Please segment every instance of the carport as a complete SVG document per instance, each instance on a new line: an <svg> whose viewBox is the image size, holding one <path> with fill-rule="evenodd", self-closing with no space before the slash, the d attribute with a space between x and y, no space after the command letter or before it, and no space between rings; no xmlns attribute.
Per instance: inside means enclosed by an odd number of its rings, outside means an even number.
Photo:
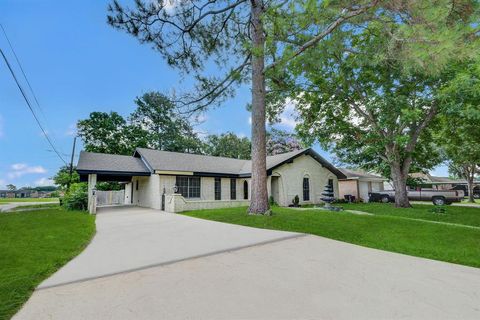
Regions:
<svg viewBox="0 0 480 320"><path fill-rule="evenodd" d="M124 204L132 204L132 198L133 190L132 183L132 178L136 176L150 176L151 172L146 166L140 158L134 158L130 156L103 154L99 153L81 152L76 170L80 176L80 181L84 182L88 182L88 207L90 213L95 214L97 209L96 196L96 186L97 182L122 182L126 183L125 190L125 200Z"/></svg>

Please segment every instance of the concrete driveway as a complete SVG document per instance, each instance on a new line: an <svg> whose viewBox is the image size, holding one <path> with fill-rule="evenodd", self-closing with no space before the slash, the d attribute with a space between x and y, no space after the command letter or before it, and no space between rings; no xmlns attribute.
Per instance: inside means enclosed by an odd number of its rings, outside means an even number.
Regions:
<svg viewBox="0 0 480 320"><path fill-rule="evenodd" d="M320 237L249 228L202 220L145 209L129 208L101 210L97 217L97 234L85 251L40 286L15 319L343 319L480 319L480 269L472 268L365 248Z"/></svg>

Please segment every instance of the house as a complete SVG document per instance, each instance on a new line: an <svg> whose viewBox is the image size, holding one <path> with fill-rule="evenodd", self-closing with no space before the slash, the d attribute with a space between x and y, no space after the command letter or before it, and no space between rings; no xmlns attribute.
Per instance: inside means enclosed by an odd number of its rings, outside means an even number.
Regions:
<svg viewBox="0 0 480 320"><path fill-rule="evenodd" d="M125 204L130 204L173 212L189 210L241 206L248 206L251 195L250 181L252 161L220 157L137 148L133 156L129 156L84 152L81 152L77 168L81 181L88 181L89 207L91 212L95 213L95 186L98 181L114 181L125 182ZM279 205L287 207L298 194L301 204L311 204L320 203L321 194L327 184L333 185L336 197L338 194L338 179L345 179L345 175L310 148L267 157L267 181L268 195Z"/></svg>
<svg viewBox="0 0 480 320"><path fill-rule="evenodd" d="M359 170L354 170L343 168L338 169L347 177L339 180L339 198L342 199L348 198L348 196L354 196L358 200L365 202L369 202L369 193L383 191L384 189L384 182L389 180L380 176Z"/></svg>
<svg viewBox="0 0 480 320"><path fill-rule="evenodd" d="M41 195L41 193L34 189L22 188L18 190L0 190L0 198L39 198Z"/></svg>

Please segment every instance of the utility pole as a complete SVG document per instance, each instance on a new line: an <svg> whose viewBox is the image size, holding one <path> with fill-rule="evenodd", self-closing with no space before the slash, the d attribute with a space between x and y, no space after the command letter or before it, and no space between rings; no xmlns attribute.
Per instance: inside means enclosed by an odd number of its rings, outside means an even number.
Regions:
<svg viewBox="0 0 480 320"><path fill-rule="evenodd" d="M69 182L67 186L67 191L69 188L72 180L73 168L73 164L74 156L75 152L76 140L77 137L75 135L74 139L72 151L70 164L69 173Z"/></svg>

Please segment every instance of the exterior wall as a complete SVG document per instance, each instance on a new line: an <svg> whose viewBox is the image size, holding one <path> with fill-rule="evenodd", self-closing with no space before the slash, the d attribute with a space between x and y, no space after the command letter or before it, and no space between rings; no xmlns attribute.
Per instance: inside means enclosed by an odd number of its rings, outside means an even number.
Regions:
<svg viewBox="0 0 480 320"><path fill-rule="evenodd" d="M350 195L355 196L356 200L357 199L359 198L358 191L358 180L351 179L353 180L342 180L338 182L339 186L339 199L344 199L345 195Z"/></svg>
<svg viewBox="0 0 480 320"><path fill-rule="evenodd" d="M152 174L151 176L139 177L134 177L132 181L134 190L133 197L133 204L143 207L147 207L155 209L161 209L160 179L159 174ZM135 188L138 181L138 190Z"/></svg>
<svg viewBox="0 0 480 320"><path fill-rule="evenodd" d="M251 183L250 178L236 178L236 200L230 200L230 178L221 178L221 200L214 200L214 177L201 177L201 187L200 198L186 199L180 195L173 193L176 182L176 175L162 175L154 174L149 177L134 177L132 181L133 193L133 204L144 207L148 207L161 210L162 204L162 195L165 189L165 210L171 212L177 212L189 210L247 206L251 197ZM293 163L285 164L277 168L272 173L278 180L278 198L277 203L282 206L287 206L292 203L292 199L298 194L301 204L321 203L321 195L329 179L333 180L335 198L339 196L339 186L337 177L314 159L306 154L294 159ZM308 177L310 184L310 201L303 201L303 177ZM271 185L273 177L269 176L267 182L268 195L270 196L272 191ZM245 180L248 184L248 200L243 200ZM136 190L137 181L140 187Z"/></svg>
<svg viewBox="0 0 480 320"><path fill-rule="evenodd" d="M125 184L125 187L124 192L125 190L124 199L124 204L131 204L132 202L131 195L132 197L132 182Z"/></svg>
<svg viewBox="0 0 480 320"><path fill-rule="evenodd" d="M279 197L278 204L282 206L287 206L292 203L293 198L298 195L300 199L300 204L306 204L321 203L321 194L328 183L328 179L333 179L334 190L335 198L339 196L338 180L335 175L310 156L306 155L302 155L294 159L292 163L285 164L279 167L272 172L272 175L279 177ZM310 201L303 201L303 177L308 177L310 181Z"/></svg>
<svg viewBox="0 0 480 320"><path fill-rule="evenodd" d="M174 213L179 212L194 210L210 209L221 208L226 208L244 206L248 206L249 202L248 200L188 200L179 194L166 195L165 211Z"/></svg>

